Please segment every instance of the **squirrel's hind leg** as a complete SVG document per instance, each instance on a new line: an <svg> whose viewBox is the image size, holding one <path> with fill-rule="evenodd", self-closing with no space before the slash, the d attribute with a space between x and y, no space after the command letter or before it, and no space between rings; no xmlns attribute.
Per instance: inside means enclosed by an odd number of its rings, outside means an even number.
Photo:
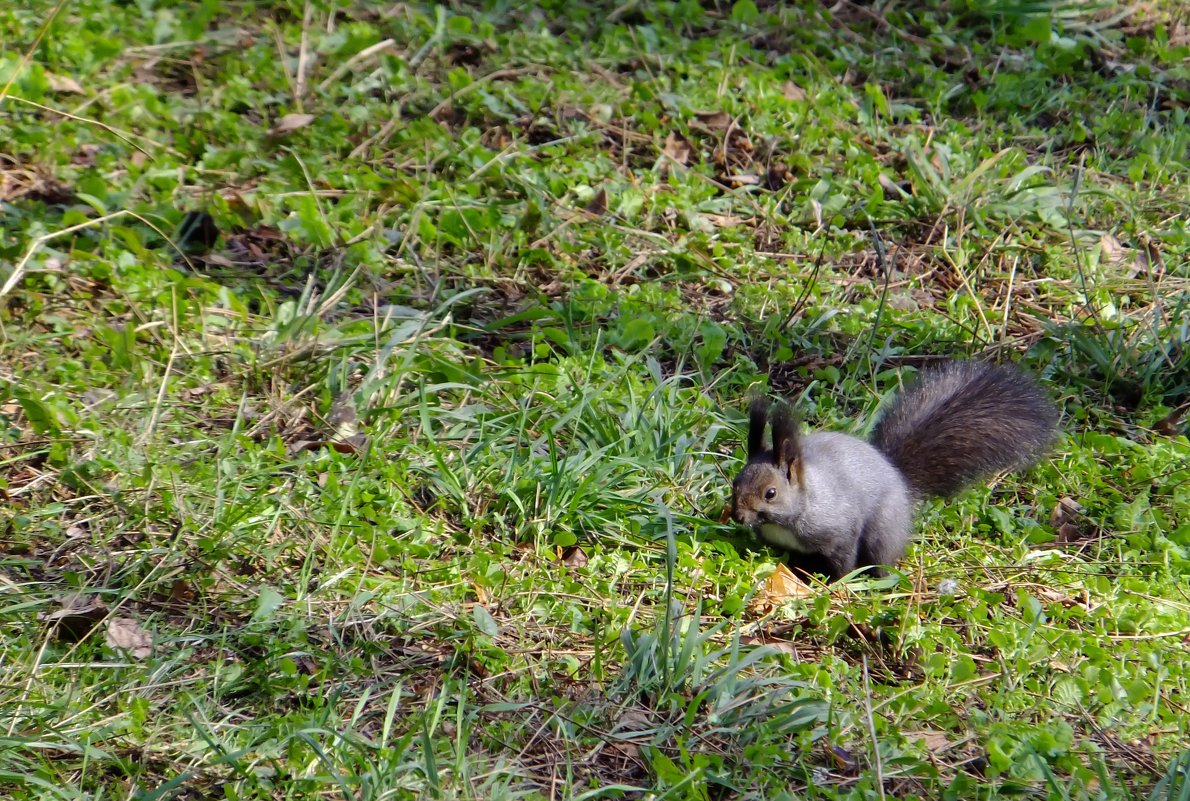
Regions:
<svg viewBox="0 0 1190 801"><path fill-rule="evenodd" d="M845 573L837 572L839 567L835 560L825 555L794 552L786 552L784 561L793 571L811 575L817 574L825 577L830 581L834 581Z"/></svg>
<svg viewBox="0 0 1190 801"><path fill-rule="evenodd" d="M906 499L904 503L889 502L882 506L879 513L865 525L860 535L857 559L857 566L893 567L903 555L911 535L912 509L910 502ZM883 574L883 570L871 571L877 575Z"/></svg>

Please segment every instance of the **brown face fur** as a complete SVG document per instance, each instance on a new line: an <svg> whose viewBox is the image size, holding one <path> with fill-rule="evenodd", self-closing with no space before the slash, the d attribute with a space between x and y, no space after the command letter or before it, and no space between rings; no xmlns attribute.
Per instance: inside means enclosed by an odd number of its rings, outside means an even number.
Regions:
<svg viewBox="0 0 1190 801"><path fill-rule="evenodd" d="M732 517L737 523L754 528L766 522L773 522L773 518L786 506L791 488L787 473L771 463L756 461L745 466L733 481L732 504Z"/></svg>

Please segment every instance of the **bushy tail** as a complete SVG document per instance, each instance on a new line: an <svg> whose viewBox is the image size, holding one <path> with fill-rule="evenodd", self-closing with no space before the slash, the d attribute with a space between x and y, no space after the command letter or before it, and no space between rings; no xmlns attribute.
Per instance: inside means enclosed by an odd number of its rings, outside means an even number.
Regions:
<svg viewBox="0 0 1190 801"><path fill-rule="evenodd" d="M919 498L948 496L999 471L1025 467L1040 457L1057 436L1058 411L1032 379L1015 369L974 362L951 362L927 370L886 408L874 429L870 441L905 475L913 495Z"/></svg>

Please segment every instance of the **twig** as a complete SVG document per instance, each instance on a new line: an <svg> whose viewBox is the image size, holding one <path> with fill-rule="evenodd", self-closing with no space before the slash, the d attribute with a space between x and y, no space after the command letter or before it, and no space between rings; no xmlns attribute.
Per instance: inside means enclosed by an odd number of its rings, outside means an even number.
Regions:
<svg viewBox="0 0 1190 801"><path fill-rule="evenodd" d="M983 305L979 297L974 291L964 271L950 256L944 246L941 250L943 256L954 270L957 274L963 286L971 297L975 305L979 317L983 325L985 332L986 340L989 344L993 339L993 332L983 309Z"/></svg>
<svg viewBox="0 0 1190 801"><path fill-rule="evenodd" d="M892 270L892 266L886 259L886 254L883 243L874 224L869 219L869 229L879 265L884 275L884 282L878 307L870 335L867 348L869 363L871 362L875 338L882 320L888 293Z"/></svg>
<svg viewBox="0 0 1190 801"><path fill-rule="evenodd" d="M872 741L872 761L876 776L876 780L879 796L882 800L885 799L884 784L882 765L872 709L870 679L867 655L863 654L863 674L865 693L865 705L866 715L869 731Z"/></svg>
<svg viewBox="0 0 1190 801"><path fill-rule="evenodd" d="M94 125L107 131L151 159L155 157L144 148L134 142L130 137L137 136L150 142L159 147L165 146L140 135L121 131L105 123L38 103L16 95L9 95L7 99L25 104L46 112L50 112L81 123ZM0 99L4 99L1 94Z"/></svg>
<svg viewBox="0 0 1190 801"><path fill-rule="evenodd" d="M388 38L363 49L349 58L341 64L326 78L318 86L320 92L326 92L332 84L338 80L360 63L374 55L395 45L395 40Z"/></svg>
<svg viewBox="0 0 1190 801"><path fill-rule="evenodd" d="M823 260L827 243L830 237L825 237L813 266L811 274L804 289L787 316L784 324L782 328L785 329L791 325L795 316L801 311L810 293L816 284L817 280Z"/></svg>
<svg viewBox="0 0 1190 801"><path fill-rule="evenodd" d="M18 284L25 274L27 265L32 256L43 244L54 239L125 216L131 216L152 229L174 248L193 270L194 266L172 239L151 222L137 213L125 209L77 224L61 230L48 233L34 239L8 278L0 289L0 300L4 297Z"/></svg>
<svg viewBox="0 0 1190 801"><path fill-rule="evenodd" d="M1009 276L1005 300L1003 321L1002 342L1008 335L1008 329L1012 304L1015 281L1019 259L1019 253L1014 253L1012 259L1012 264Z"/></svg>
<svg viewBox="0 0 1190 801"><path fill-rule="evenodd" d="M1079 190L1086 157L1086 151L1082 151L1079 162L1076 168L1066 215L1067 227L1083 292L1084 306L1090 317L1098 333L1102 333L1102 325L1095 308L1089 291L1083 255L1079 247L1075 236L1072 219L1075 200Z"/></svg>
<svg viewBox="0 0 1190 801"><path fill-rule="evenodd" d="M499 69L485 75L451 93L451 94L437 105L426 115L430 118L437 120L438 116L448 108L461 97L493 81L518 76L541 68L537 66L525 66Z"/></svg>
<svg viewBox="0 0 1190 801"><path fill-rule="evenodd" d="M415 76L421 64L430 53L444 38L446 29L446 10L442 5L436 9L437 13L434 32L423 45L409 60L408 65Z"/></svg>
<svg viewBox="0 0 1190 801"><path fill-rule="evenodd" d="M297 111L303 112L302 101L306 92L307 78L307 73L309 65L309 26L314 12L311 3L307 0L305 5L299 49L295 90L295 104Z"/></svg>
<svg viewBox="0 0 1190 801"><path fill-rule="evenodd" d="M297 112L302 112L300 98L297 93L296 81L287 61L287 55L285 43L280 29L274 24L270 23L269 27L273 37L278 54L278 61L295 102Z"/></svg>
<svg viewBox="0 0 1190 801"><path fill-rule="evenodd" d="M66 0L60 0L46 18L29 48L23 53L20 60L5 84L0 90L0 103L8 96L9 90L30 60L48 29L52 24L66 3Z"/></svg>
<svg viewBox="0 0 1190 801"><path fill-rule="evenodd" d="M163 373L147 425L140 438L139 443L144 444L152 436L160 420L162 410L175 362L178 356L178 342L176 322L176 317L174 330L175 340ZM176 314L177 309L175 301L173 310Z"/></svg>

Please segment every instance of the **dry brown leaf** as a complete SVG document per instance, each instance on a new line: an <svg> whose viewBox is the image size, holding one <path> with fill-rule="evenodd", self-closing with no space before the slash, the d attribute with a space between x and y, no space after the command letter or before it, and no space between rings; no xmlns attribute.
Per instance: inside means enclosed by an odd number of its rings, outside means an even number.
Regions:
<svg viewBox="0 0 1190 801"><path fill-rule="evenodd" d="M1158 277L1164 274L1165 268L1163 257L1157 243L1145 236L1142 243L1144 249L1133 262L1133 273L1140 272L1146 272Z"/></svg>
<svg viewBox="0 0 1190 801"><path fill-rule="evenodd" d="M597 216L601 216L607 211L608 205L608 200L606 188L601 187L584 207L584 211Z"/></svg>
<svg viewBox="0 0 1190 801"><path fill-rule="evenodd" d="M8 201L23 197L28 197L49 204L63 204L72 202L75 194L70 187L58 180L36 171L19 166L12 162L10 167L9 160L0 158L0 200Z"/></svg>
<svg viewBox="0 0 1190 801"><path fill-rule="evenodd" d="M636 734L644 733L647 737L656 729L657 723L648 712L638 708L627 708L618 717L617 724L613 732L617 736L624 739L631 739Z"/></svg>
<svg viewBox="0 0 1190 801"><path fill-rule="evenodd" d="M577 546L573 546L563 551L562 558L563 563L569 567L576 568L581 568L586 566L589 560L582 548Z"/></svg>
<svg viewBox="0 0 1190 801"><path fill-rule="evenodd" d="M1068 606L1075 602L1075 599L1060 590L1048 587L1040 586L1035 586L1030 589L1032 595L1041 601L1049 603L1060 603Z"/></svg>
<svg viewBox="0 0 1190 801"><path fill-rule="evenodd" d="M805 100L808 97L806 91L791 81L786 81L783 86L783 95L786 100L795 101Z"/></svg>
<svg viewBox="0 0 1190 801"><path fill-rule="evenodd" d="M835 745L826 747L826 752L836 770L842 771L850 775L854 775L858 770L858 762L852 753L848 750L840 746Z"/></svg>
<svg viewBox="0 0 1190 801"><path fill-rule="evenodd" d="M1057 528L1066 522L1076 518L1082 513L1082 507L1073 499L1067 496L1062 496L1055 505L1051 513L1051 526Z"/></svg>
<svg viewBox="0 0 1190 801"><path fill-rule="evenodd" d="M889 294L887 301L887 305L891 308L900 311L912 312L918 310L919 306L918 302L913 296L911 292Z"/></svg>
<svg viewBox="0 0 1190 801"><path fill-rule="evenodd" d="M211 253L201 255L202 260L205 264L230 269L235 267L235 263L230 259L220 254Z"/></svg>
<svg viewBox="0 0 1190 801"><path fill-rule="evenodd" d="M889 176L883 173L879 173L877 177L878 183L885 189L894 195L901 197L907 197L908 195L903 188L899 185Z"/></svg>
<svg viewBox="0 0 1190 801"><path fill-rule="evenodd" d="M85 94L83 87L76 80L71 77L52 73L46 73L45 77L51 91L56 93Z"/></svg>
<svg viewBox="0 0 1190 801"><path fill-rule="evenodd" d="M338 442L334 446L339 452L357 455L366 451L369 443L369 440L366 434L361 432L353 434Z"/></svg>
<svg viewBox="0 0 1190 801"><path fill-rule="evenodd" d="M283 115L268 132L269 137L281 137L307 126L315 119L315 115L303 113L293 113Z"/></svg>
<svg viewBox="0 0 1190 801"><path fill-rule="evenodd" d="M1079 526L1078 521L1081 516L1083 509L1074 499L1064 496L1059 499L1051 512L1050 521L1056 532L1057 544L1069 544L1078 542L1086 538Z"/></svg>
<svg viewBox="0 0 1190 801"><path fill-rule="evenodd" d="M945 175L947 168L947 164L941 152L935 149L930 153L929 162L931 165L939 175Z"/></svg>
<svg viewBox="0 0 1190 801"><path fill-rule="evenodd" d="M1102 254L1105 259L1112 262L1125 261L1127 250L1113 234L1104 234L1101 238L1099 243Z"/></svg>
<svg viewBox="0 0 1190 801"><path fill-rule="evenodd" d="M693 150L690 144L682 135L675 132L670 132L667 137L663 149L663 155L680 165L684 166L689 164Z"/></svg>
<svg viewBox="0 0 1190 801"><path fill-rule="evenodd" d="M320 439L310 440L298 440L289 445L287 449L288 456L292 456L305 451L316 450L326 447L347 455L358 455L366 449L368 442L368 437L360 432L341 440Z"/></svg>
<svg viewBox="0 0 1190 801"><path fill-rule="evenodd" d="M189 401L195 400L205 395L211 394L216 392L223 386L222 382L214 382L198 386L183 389L180 394L183 399Z"/></svg>
<svg viewBox="0 0 1190 801"><path fill-rule="evenodd" d="M640 747L635 743L611 739L606 742L606 746L610 749L624 761L629 762L636 762L640 760Z"/></svg>
<svg viewBox="0 0 1190 801"><path fill-rule="evenodd" d="M761 177L757 175L740 173L727 176L725 180L735 187L757 185L761 183Z"/></svg>
<svg viewBox="0 0 1190 801"><path fill-rule="evenodd" d="M71 163L78 166L85 167L90 167L95 166L100 146L95 143L82 143L71 157Z"/></svg>
<svg viewBox="0 0 1190 801"><path fill-rule="evenodd" d="M791 641L780 639L764 639L752 636L742 636L740 644L749 645L764 646L783 653L796 657L802 656L804 652L799 650L798 645Z"/></svg>
<svg viewBox="0 0 1190 801"><path fill-rule="evenodd" d="M1154 425L1154 429L1163 436L1172 437L1178 436L1181 432L1182 427L1181 422L1186 409L1175 409L1165 417Z"/></svg>
<svg viewBox="0 0 1190 801"><path fill-rule="evenodd" d="M333 402L326 422L335 432L339 439L348 439L358 432L357 422L358 416L353 394L349 391L344 391Z"/></svg>
<svg viewBox="0 0 1190 801"><path fill-rule="evenodd" d="M920 731L908 731L904 732L905 737L912 742L919 742L924 744L928 751L937 754L942 753L949 749L953 745L945 732L930 730L922 730Z"/></svg>
<svg viewBox="0 0 1190 801"><path fill-rule="evenodd" d="M1057 529L1057 542L1060 544L1067 544L1076 542L1082 538L1082 533L1076 525L1070 522L1063 522Z"/></svg>
<svg viewBox="0 0 1190 801"><path fill-rule="evenodd" d="M709 213L701 216L706 220L713 224L716 228L734 228L751 221L742 217L726 214L713 214ZM728 514L730 510L728 506Z"/></svg>
<svg viewBox="0 0 1190 801"><path fill-rule="evenodd" d="M185 579L179 578L172 583L169 598L172 603L182 605L188 605L193 599L195 594L192 585Z"/></svg>
<svg viewBox="0 0 1190 801"><path fill-rule="evenodd" d="M1164 270L1164 263L1160 252L1155 243L1150 240L1143 241L1140 249L1125 247L1113 234L1104 234L1098 242L1104 261L1116 265L1127 265L1127 277L1132 278L1144 274L1160 275Z"/></svg>
<svg viewBox="0 0 1190 801"><path fill-rule="evenodd" d="M127 617L116 617L108 621L105 640L108 646L126 652L135 659L146 659L152 652L152 635L148 632L134 619Z"/></svg>
<svg viewBox="0 0 1190 801"><path fill-rule="evenodd" d="M763 187L770 191L778 191L794 180L794 176L791 170L787 166L780 163L772 163L764 176Z"/></svg>
<svg viewBox="0 0 1190 801"><path fill-rule="evenodd" d="M61 609L44 615L41 618L51 626L55 637L66 642L77 642L85 638L108 613L108 608L101 600L81 595L75 595L64 600Z"/></svg>
<svg viewBox="0 0 1190 801"><path fill-rule="evenodd" d="M696 112L695 117L696 121L706 128L712 131L726 131L732 126L732 117L728 113L721 111L714 111L712 112Z"/></svg>

